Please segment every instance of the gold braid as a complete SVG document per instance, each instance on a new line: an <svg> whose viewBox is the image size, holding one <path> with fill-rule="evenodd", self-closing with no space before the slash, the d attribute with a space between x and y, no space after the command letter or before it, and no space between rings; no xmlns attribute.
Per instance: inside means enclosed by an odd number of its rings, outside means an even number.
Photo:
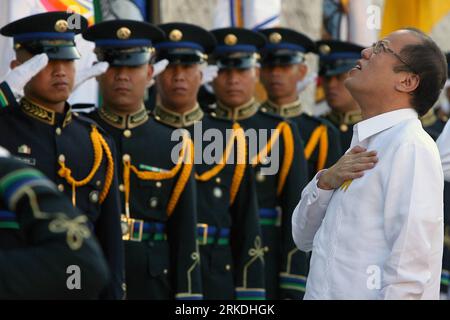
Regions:
<svg viewBox="0 0 450 320"><path fill-rule="evenodd" d="M70 169L65 166L65 162L60 159L58 161L60 168L58 172L58 175L66 180L72 187L72 202L74 207L76 204L76 188L83 186L89 183L93 178L95 174L98 170L102 161L103 157L101 138L102 138L96 127L92 125L92 130L90 135L93 146L94 152L94 163L92 168L89 174L83 179L78 181L74 179L71 173L71 169Z"/></svg>
<svg viewBox="0 0 450 320"><path fill-rule="evenodd" d="M235 170L232 181L230 189L230 205L233 204L238 191L245 172L247 154L246 153L246 147L247 149L245 137L243 130L236 122L233 126L233 130L235 133L237 144L237 162L235 166Z"/></svg>
<svg viewBox="0 0 450 320"><path fill-rule="evenodd" d="M106 198L108 194L113 180L114 174L114 163L112 154L110 149L107 143L102 135L100 135L100 141L107 158L107 168L104 187L103 188L100 194L99 199L100 204L103 203Z"/></svg>
<svg viewBox="0 0 450 320"><path fill-rule="evenodd" d="M320 143L319 147L319 151L317 167L317 171L322 170L325 166L327 156L328 152L328 136L327 127L322 124L315 129L312 134L304 150L306 160L309 160L313 152L319 143Z"/></svg>
<svg viewBox="0 0 450 320"><path fill-rule="evenodd" d="M188 179L192 169L193 160L192 143L191 139L187 135L183 135L183 143L177 163L171 170L164 172L160 172L140 171L133 165L129 159L124 159L123 162L124 168L123 173L126 213L129 217L129 207L130 185L130 178L131 170L140 180L165 180L173 178L180 170L182 167L183 161L188 153L190 163L185 163L184 167L181 173L168 204L167 208L167 212L170 217L175 207L179 197Z"/></svg>
<svg viewBox="0 0 450 320"><path fill-rule="evenodd" d="M285 151L277 188L277 195L280 195L282 191L293 160L294 150L293 136L292 131L288 123L283 121L276 126L274 134L270 138L268 142L264 148L252 159L252 166L255 167L261 163L262 156L268 154L279 137L280 133L282 134L285 145Z"/></svg>

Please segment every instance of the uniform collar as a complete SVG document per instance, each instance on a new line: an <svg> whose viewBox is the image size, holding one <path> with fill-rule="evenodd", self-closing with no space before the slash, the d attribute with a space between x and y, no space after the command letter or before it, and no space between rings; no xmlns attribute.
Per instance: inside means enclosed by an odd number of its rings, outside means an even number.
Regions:
<svg viewBox="0 0 450 320"><path fill-rule="evenodd" d="M47 108L43 106L37 104L25 98L20 101L20 106L22 111L27 115L49 125L61 124L63 128L71 122L72 118L72 112L71 107L66 101L64 113L62 114L57 113L53 110Z"/></svg>
<svg viewBox="0 0 450 320"><path fill-rule="evenodd" d="M426 114L421 117L420 116L420 121L421 121L423 126L426 127L432 126L438 119L435 113L433 108L431 108Z"/></svg>
<svg viewBox="0 0 450 320"><path fill-rule="evenodd" d="M270 100L267 100L262 106L262 108L266 108L268 112L276 114L281 116L285 118L290 118L298 116L302 113L302 107L300 101L300 99L297 99L297 100L291 103L280 105L279 105L275 103Z"/></svg>
<svg viewBox="0 0 450 320"><path fill-rule="evenodd" d="M358 142L361 142L366 139L370 137L394 126L406 120L414 119L418 119L418 114L414 109L410 108L404 108L384 113L360 122L355 125L353 129L354 130L354 134Z"/></svg>
<svg viewBox="0 0 450 320"><path fill-rule="evenodd" d="M259 110L259 104L253 97L250 101L240 106L233 108L231 108L223 104L219 100L217 103L216 114L220 117L236 121L246 119L254 115Z"/></svg>
<svg viewBox="0 0 450 320"><path fill-rule="evenodd" d="M328 119L339 128L340 131L344 132L348 131L349 127L361 121L362 119L362 115L360 110L356 110L343 113L332 110L328 115Z"/></svg>
<svg viewBox="0 0 450 320"><path fill-rule="evenodd" d="M197 102L194 108L184 113L175 112L161 105L156 106L153 112L155 116L155 120L176 128L182 128L187 127L192 125L196 122L202 120L204 113Z"/></svg>
<svg viewBox="0 0 450 320"><path fill-rule="evenodd" d="M133 128L137 127L146 122L148 118L148 112L143 104L138 111L132 113L125 116L119 115L109 108L105 106L99 107L99 115L102 120L111 125L115 127L120 129Z"/></svg>

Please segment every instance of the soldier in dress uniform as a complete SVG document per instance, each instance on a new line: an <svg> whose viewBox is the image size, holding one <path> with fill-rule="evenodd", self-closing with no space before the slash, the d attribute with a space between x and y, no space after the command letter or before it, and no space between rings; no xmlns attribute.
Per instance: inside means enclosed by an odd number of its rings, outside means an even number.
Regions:
<svg viewBox="0 0 450 320"><path fill-rule="evenodd" d="M353 68L361 57L361 52L364 48L352 43L335 40L326 40L317 42L317 46L320 57L320 68L319 73L323 78L323 84L326 100L331 111L323 117L330 121L339 129L343 154L349 148L353 134L353 125L362 120L361 112L357 103L353 98L345 87L344 82L347 77L348 71Z"/></svg>
<svg viewBox="0 0 450 320"><path fill-rule="evenodd" d="M268 112L266 108L260 106L253 96L259 73L258 51L266 44L266 37L259 33L239 28L223 28L212 31L218 43L213 56L213 60L219 68L218 76L212 81L217 100L216 112L218 117L230 120L244 128L249 135L249 158L256 173L256 185L259 208L259 215L263 236L263 245L267 250L265 257L265 271L267 299L301 298L305 289L307 266L306 256L297 249L292 239L291 224L291 215L300 198L301 191L308 180L307 164L304 155L303 143L296 125L281 117ZM255 133L252 140L251 131Z"/></svg>
<svg viewBox="0 0 450 320"><path fill-rule="evenodd" d="M261 79L269 98L261 107L284 118L289 119L296 124L305 143L305 156L308 162L309 180L313 178L317 172L334 164L342 154L339 133L335 127L327 120L307 114L303 109L297 90L297 82L303 80L308 70L305 61L305 54L316 52L315 44L310 38L292 29L280 28L272 28L259 31L268 38L268 43L261 51Z"/></svg>
<svg viewBox="0 0 450 320"><path fill-rule="evenodd" d="M0 146L0 295L0 299L95 299L108 282L108 269L98 244L87 226L88 219L72 206L69 200L59 192L54 184L38 171L14 159L8 157L8 152ZM81 272L79 289L70 290L67 284L71 272L70 266L77 266Z"/></svg>
<svg viewBox="0 0 450 320"><path fill-rule="evenodd" d="M123 295L124 267L120 223L119 198L116 178L114 174L114 153L113 142L95 122L72 111L67 101L73 87L75 71L74 60L80 57L74 42L74 36L87 27L87 20L79 15L62 12L51 12L30 16L13 22L3 27L0 32L4 36L13 37L16 59L11 62L12 70L42 54L46 54L49 60L48 64L27 83L24 88L24 97L17 103L9 87L16 84L4 82L0 84L0 94L3 106L10 106L0 111L0 143L17 159L40 170L57 185L59 190L67 195L75 206L88 216L90 227L98 238L110 268L112 279L99 298L121 299Z"/></svg>
<svg viewBox="0 0 450 320"><path fill-rule="evenodd" d="M165 71L156 77L156 86L160 99L154 110L154 118L173 130L188 129L194 139L195 149L195 167L198 195L198 238L201 260L203 292L205 299L261 299L265 298L263 262L264 256L258 219L254 180L250 166L245 162L246 145L243 131L228 120L220 120L211 115L204 114L197 101L197 95L202 79L202 71L206 66L206 55L212 51L215 45L215 39L209 32L197 26L183 23L167 23L159 26L166 32L166 40L156 45L157 51L157 60L167 59L169 64ZM206 158L210 139L202 136L208 132L214 132L219 135L223 142L218 148L215 160Z"/></svg>
<svg viewBox="0 0 450 320"><path fill-rule="evenodd" d="M109 62L109 69L102 75L97 77L103 101L102 106L90 115L114 138L118 151L118 162L122 209L123 238L125 243L127 299L202 299L199 257L196 242L196 195L192 161L188 158L192 148L192 142L186 137L179 158L184 162L173 162L171 155L179 141L171 140L172 130L149 117L149 113L144 105L144 97L146 89L152 78L153 69L151 64L154 50L153 44L165 39L163 31L149 23L130 20L111 20L94 25L84 32L83 37L87 40L95 42L98 60Z"/></svg>

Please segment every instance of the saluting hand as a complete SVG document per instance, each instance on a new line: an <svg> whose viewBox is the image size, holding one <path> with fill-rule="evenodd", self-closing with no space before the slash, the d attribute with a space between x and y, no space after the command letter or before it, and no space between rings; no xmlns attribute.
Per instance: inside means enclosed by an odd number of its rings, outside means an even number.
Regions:
<svg viewBox="0 0 450 320"><path fill-rule="evenodd" d="M344 155L331 167L327 170L319 177L317 185L320 189L331 190L339 188L345 181L360 178L364 175L364 171L372 169L378 161L377 155L377 151L368 151L364 147L356 146Z"/></svg>

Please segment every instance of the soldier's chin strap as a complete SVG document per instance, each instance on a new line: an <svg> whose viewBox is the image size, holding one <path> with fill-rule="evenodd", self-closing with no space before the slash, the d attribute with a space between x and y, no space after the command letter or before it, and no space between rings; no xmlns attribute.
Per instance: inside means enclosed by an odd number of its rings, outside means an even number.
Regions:
<svg viewBox="0 0 450 320"><path fill-rule="evenodd" d="M127 219L131 218L129 206L130 188L130 178L131 170L140 180L164 180L173 178L181 169L181 172L168 203L166 211L169 217L172 213L187 182L192 171L194 154L192 141L187 134L183 134L183 144L176 165L170 170L162 172L141 171L131 164L131 159L126 157L123 161L124 168L123 172L125 203L125 214Z"/></svg>
<svg viewBox="0 0 450 320"><path fill-rule="evenodd" d="M101 134L100 134L95 126L92 126L92 130L90 135L94 151L94 162L90 172L84 179L80 180L74 179L70 168L66 167L65 163L65 159L59 159L58 162L60 166L58 173L58 175L66 180L72 187L72 202L73 206L76 206L76 188L86 185L91 181L98 170L99 169L103 159L103 154L105 153L107 160L107 169L105 181L103 189L100 194L99 199L100 205L105 200L113 180L114 170L114 164L112 154L108 145Z"/></svg>

